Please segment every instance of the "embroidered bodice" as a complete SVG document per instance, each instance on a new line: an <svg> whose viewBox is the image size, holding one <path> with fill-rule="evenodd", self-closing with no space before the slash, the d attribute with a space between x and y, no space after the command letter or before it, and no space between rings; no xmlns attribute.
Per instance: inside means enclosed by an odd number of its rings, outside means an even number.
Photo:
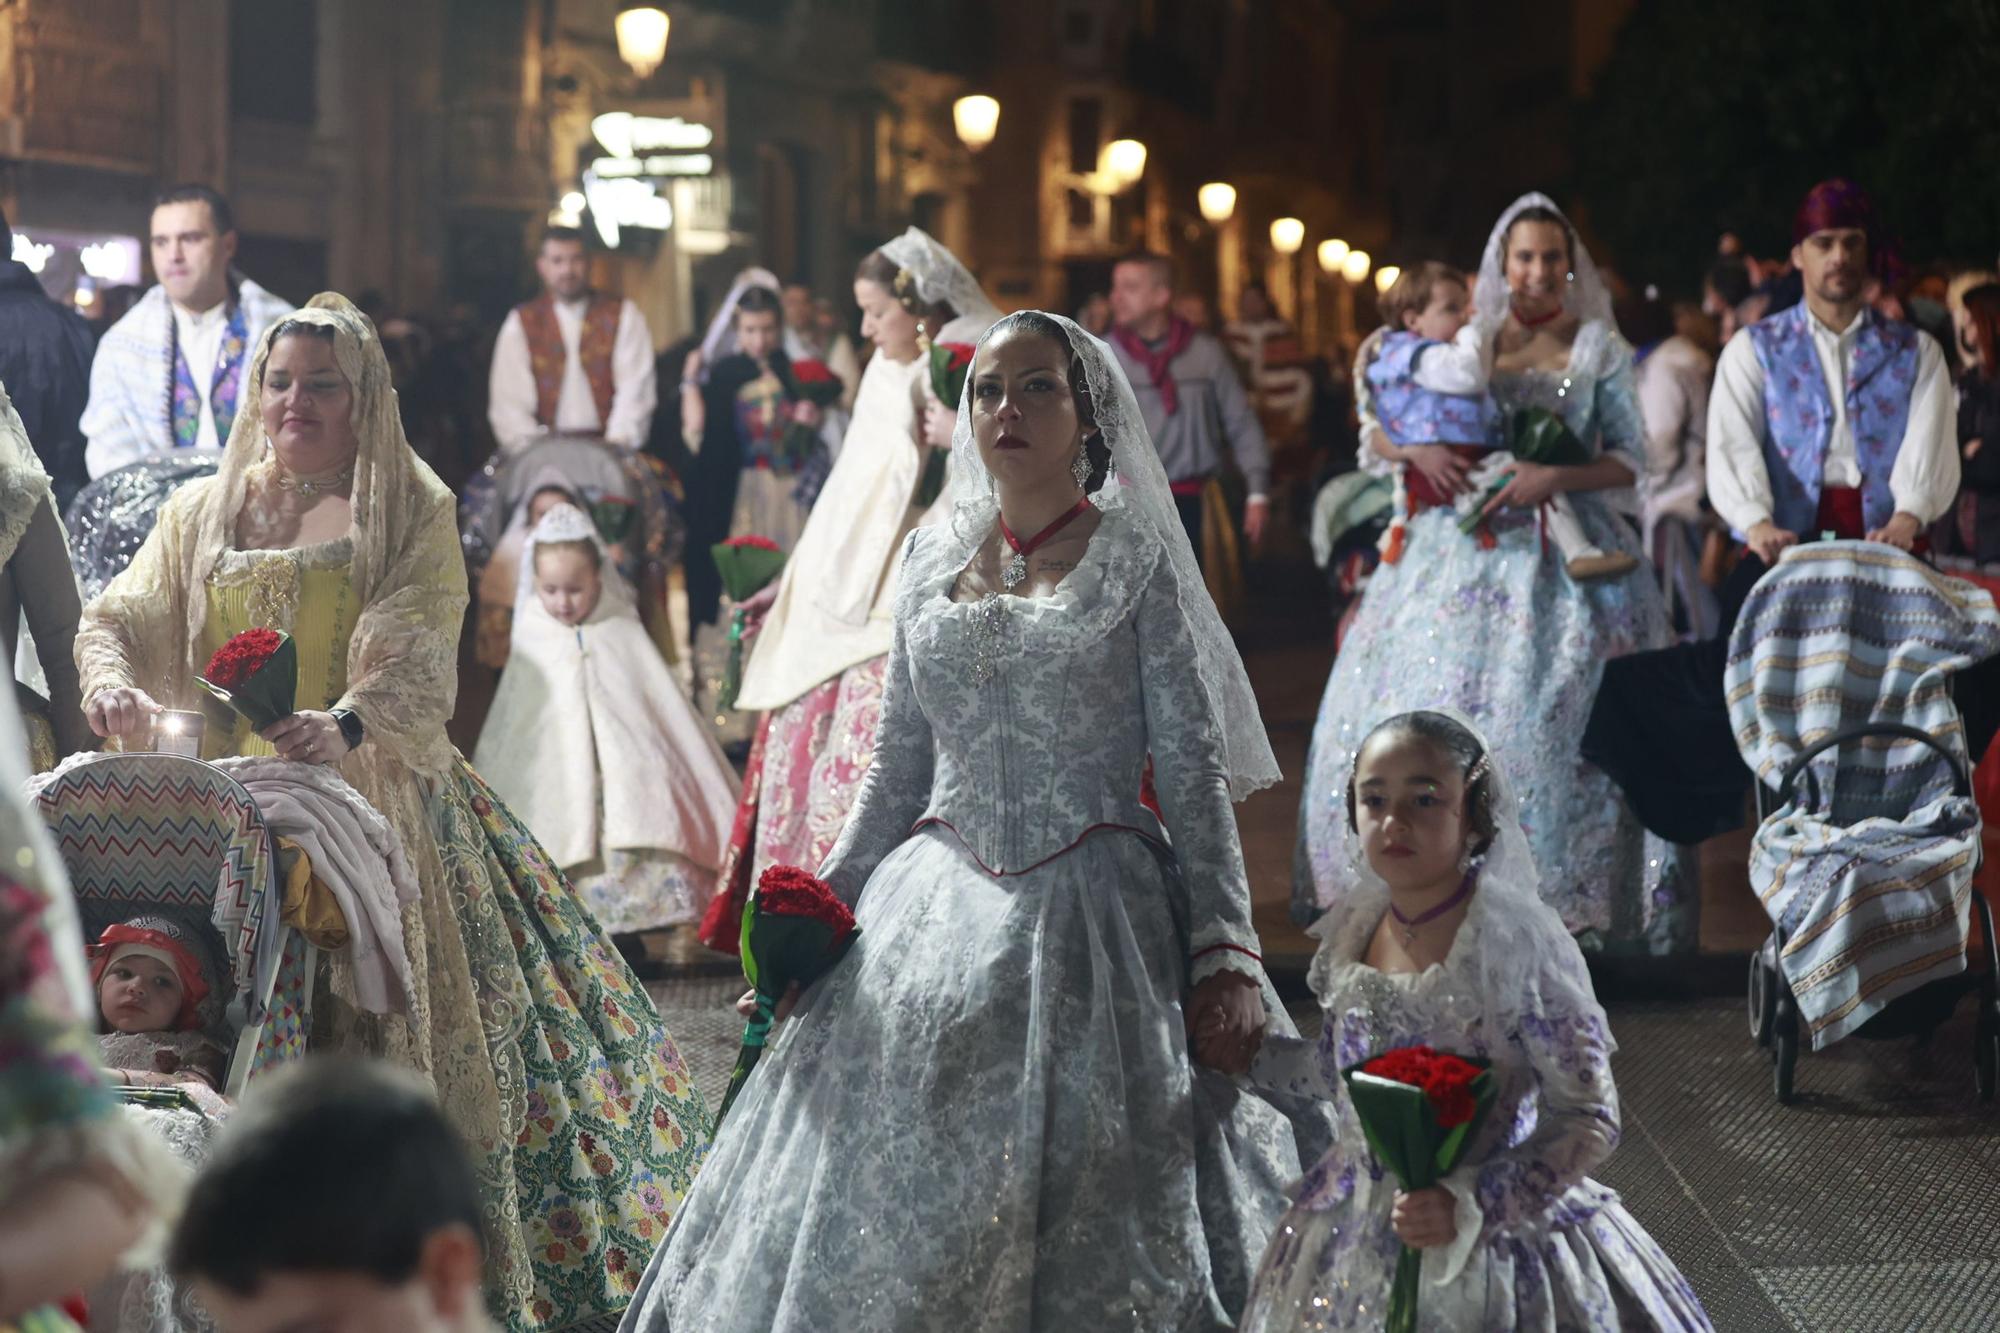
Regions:
<svg viewBox="0 0 2000 1333"><path fill-rule="evenodd" d="M1418 1044L1492 1060L1496 1100L1462 1166L1445 1182L1477 1205L1480 1238L1543 1224L1556 1201L1610 1153L1619 1139L1618 1105L1609 1065L1612 1043L1603 1012L1565 967L1561 951L1576 949L1567 938L1540 940L1510 969L1524 998L1517 1012L1496 1016L1488 1012L1491 975L1482 976L1478 960L1484 931L1477 900L1445 961L1415 974L1386 974L1362 962L1387 900L1378 898L1381 910L1353 910L1314 960L1311 980L1323 1006L1324 1023L1317 1040L1268 1036L1251 1072L1252 1081L1277 1090L1335 1100L1338 1136L1333 1150L1307 1172L1297 1198L1307 1208L1330 1208L1352 1202L1367 1211L1386 1211L1396 1183L1376 1164L1344 1089L1341 1071L1387 1049Z"/></svg>
<svg viewBox="0 0 2000 1333"><path fill-rule="evenodd" d="M1001 596L970 603L953 602L950 592L969 555L947 525L911 533L896 602L896 626L875 760L848 826L821 873L852 902L885 855L920 825L948 827L989 874L1023 876L1091 836L1139 836L1169 844L1185 886L1192 954L1202 956L1196 979L1232 956L1245 967L1257 952L1239 838L1224 772L1219 731L1201 684L1194 644L1179 609L1173 568L1157 545L1136 540L1126 515L1108 512L1077 567L1044 599ZM1139 799L1149 753L1165 828Z"/></svg>
<svg viewBox="0 0 2000 1333"><path fill-rule="evenodd" d="M795 470L799 462L787 449L788 420L785 414L787 402L783 384L775 373L768 372L744 384L737 392L735 407L737 431L742 450L742 466L746 469L757 468L783 472Z"/></svg>
<svg viewBox="0 0 2000 1333"><path fill-rule="evenodd" d="M222 554L207 584L208 612L201 637L200 652L203 663L234 635L258 626L282 630L295 638L298 665L297 706L301 709L327 709L340 700L347 688L347 649L360 609L351 587L352 537L286 550L230 550ZM211 724L205 736L204 757L275 754L275 750L239 720L233 732L222 731Z"/></svg>

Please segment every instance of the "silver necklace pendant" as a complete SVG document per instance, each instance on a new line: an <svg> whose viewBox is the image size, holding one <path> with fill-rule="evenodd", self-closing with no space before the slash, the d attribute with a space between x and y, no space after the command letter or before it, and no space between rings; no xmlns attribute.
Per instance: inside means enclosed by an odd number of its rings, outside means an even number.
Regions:
<svg viewBox="0 0 2000 1333"><path fill-rule="evenodd" d="M1415 925L1403 925L1400 930L1401 937L1403 945L1407 948L1413 945L1417 932Z"/></svg>
<svg viewBox="0 0 2000 1333"><path fill-rule="evenodd" d="M1028 572L1026 553L1016 551L1002 568L1001 580L1004 589L1011 591L1027 579Z"/></svg>

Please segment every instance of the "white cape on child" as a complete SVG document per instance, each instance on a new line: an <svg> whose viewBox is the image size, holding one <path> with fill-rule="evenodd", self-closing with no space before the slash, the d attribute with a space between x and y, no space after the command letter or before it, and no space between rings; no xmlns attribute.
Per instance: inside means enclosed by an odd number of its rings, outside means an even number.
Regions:
<svg viewBox="0 0 2000 1333"><path fill-rule="evenodd" d="M550 511L523 544L509 660L475 751L474 765L570 877L605 929L617 933L657 928L698 919L711 898L733 822L738 793L732 769L639 621L633 593L610 560L587 515L565 504ZM598 548L602 591L595 609L576 627L560 623L543 607L533 587L536 547L542 543L587 541Z"/></svg>

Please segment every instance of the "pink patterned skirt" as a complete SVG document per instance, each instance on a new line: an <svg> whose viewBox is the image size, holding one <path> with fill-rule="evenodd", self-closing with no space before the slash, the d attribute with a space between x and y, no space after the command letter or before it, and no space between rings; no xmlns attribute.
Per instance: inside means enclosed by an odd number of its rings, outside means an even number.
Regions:
<svg viewBox="0 0 2000 1333"><path fill-rule="evenodd" d="M736 953L742 911L750 886L772 865L792 865L815 871L839 837L874 754L887 662L886 655L860 663L765 717L746 766L743 794L717 892L699 934L710 947Z"/></svg>

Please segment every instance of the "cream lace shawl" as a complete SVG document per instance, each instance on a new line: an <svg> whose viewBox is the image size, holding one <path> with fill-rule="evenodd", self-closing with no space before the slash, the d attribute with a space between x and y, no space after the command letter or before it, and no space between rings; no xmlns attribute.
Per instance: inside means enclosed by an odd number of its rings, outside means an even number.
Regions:
<svg viewBox="0 0 2000 1333"><path fill-rule="evenodd" d="M475 878L454 887L426 811L426 796L459 760L444 731L456 697L456 653L468 593L451 492L408 446L384 353L372 323L343 297L327 292L265 331L245 382L248 392L216 475L187 484L162 507L156 527L131 564L84 611L75 646L84 699L108 688L138 686L167 706L194 707L209 577L231 548L251 469L269 467L260 399L273 334L295 321L331 327L337 363L356 393L351 418L358 441L353 487L351 586L361 610L347 648L348 690L341 700L364 721L368 742L341 761L337 771L383 814L402 839L422 891L403 918L413 991L408 1017L360 1014L355 980L342 957L332 957L332 987L354 1013L335 1022L341 1047L368 1050L432 1077L447 1112L472 1146L490 1210L488 1286L513 1308L525 1308L532 1290L528 1243L514 1194L510 1151L525 1113L517 1037L531 1006L513 956L504 915Z"/></svg>
<svg viewBox="0 0 2000 1333"><path fill-rule="evenodd" d="M285 320L323 325L334 329L336 360L355 389L353 420L359 443L353 485L352 589L363 608L347 650L348 691L341 702L362 716L370 743L350 763L402 766L434 778L455 761L444 731L456 696L456 650L468 593L451 492L408 446L384 355L371 322L341 296L325 293ZM246 381L254 396L243 404L216 476L189 483L163 505L156 527L131 564L84 610L76 650L84 699L108 688L139 685L169 707L197 707L193 678L206 663L196 661L208 606L206 584L218 561L230 549L251 469L267 465L260 391L272 340L267 330Z"/></svg>
<svg viewBox="0 0 2000 1333"><path fill-rule="evenodd" d="M0 386L0 568L4 568L14 555L38 508L51 495L51 481L30 443L24 425L4 389Z"/></svg>

